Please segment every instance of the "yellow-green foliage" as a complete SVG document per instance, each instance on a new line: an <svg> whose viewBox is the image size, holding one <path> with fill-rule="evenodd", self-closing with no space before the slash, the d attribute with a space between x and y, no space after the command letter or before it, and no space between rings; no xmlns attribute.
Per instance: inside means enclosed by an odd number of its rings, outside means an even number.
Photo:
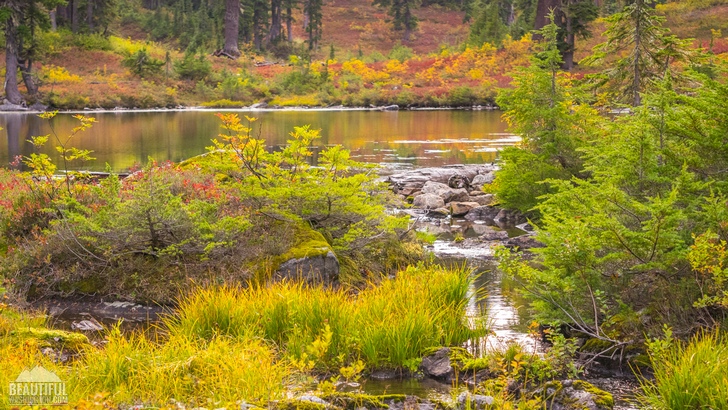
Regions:
<svg viewBox="0 0 728 410"><path fill-rule="evenodd" d="M204 107L223 108L234 107L242 107L247 105L241 101L234 101L227 99L213 100L215 101L203 102L201 105Z"/></svg>
<svg viewBox="0 0 728 410"><path fill-rule="evenodd" d="M290 283L278 283L265 287L254 287L243 289L228 287L199 290L181 300L177 315L166 320L171 333L194 337L210 338L219 335L238 337L252 335L271 341L281 348L285 356L295 360L311 355L311 346L327 332L331 332L325 351L314 363L315 367L333 369L359 357L370 367L405 367L421 357L427 349L445 345L457 345L474 336L463 316L469 282L468 272L461 270L452 271L439 268L412 267L401 272L393 279L386 279L361 291L354 297L343 289L327 289Z"/></svg>
<svg viewBox="0 0 728 410"><path fill-rule="evenodd" d="M639 399L646 409L728 409L728 340L724 334L712 333L699 334L692 338L689 343L673 340L669 331L667 340L649 341L648 346L654 374L654 381L642 380L642 393Z"/></svg>
<svg viewBox="0 0 728 410"><path fill-rule="evenodd" d="M277 96L272 99L269 105L276 106L290 107L311 106L317 106L321 105L315 95L307 95L299 96L293 95L295 96L285 97Z"/></svg>
<svg viewBox="0 0 728 410"><path fill-rule="evenodd" d="M167 50L161 45L154 42L133 40L129 38L125 39L111 35L109 41L114 52L121 55L129 55L134 54L144 49L151 55L157 58L164 58Z"/></svg>
<svg viewBox="0 0 728 410"><path fill-rule="evenodd" d="M237 338L215 337L206 340L174 335L162 342L154 342L140 334L122 335L117 326L107 334L107 343L100 348L90 345L83 334L48 329L44 327L45 318L19 314L6 308L0 311L0 408L7 408L7 387L24 370L40 365L58 375L67 385L70 404L94 403L101 397L111 403L165 405L172 399L188 404L213 404L217 407L236 406L239 400L263 403L283 397L286 384L293 371L285 362L278 360L273 349L260 340L242 336ZM52 334L66 341L77 341L82 348L80 357L73 363L59 364L41 351Z"/></svg>
<svg viewBox="0 0 728 410"><path fill-rule="evenodd" d="M232 404L239 400L256 401L267 401L281 398L284 393L285 382L290 370L284 363L275 361L274 351L259 340L243 337L236 338L214 337L208 340L187 337L183 335L173 335L163 343L157 345L138 333L126 338L117 330L112 330L108 338L108 343L103 350L93 350L86 353L75 369L81 382L74 391L81 397L86 397L100 391L112 392L111 400L116 403L127 403L141 400L146 403L163 404L173 398L181 402L204 404L210 400L218 407Z"/></svg>

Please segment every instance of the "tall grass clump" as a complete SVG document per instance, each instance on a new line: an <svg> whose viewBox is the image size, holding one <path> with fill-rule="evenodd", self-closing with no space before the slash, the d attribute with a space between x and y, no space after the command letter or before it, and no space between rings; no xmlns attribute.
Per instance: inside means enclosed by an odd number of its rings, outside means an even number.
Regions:
<svg viewBox="0 0 728 410"><path fill-rule="evenodd" d="M198 290L181 299L177 314L165 320L171 335L208 339L220 336L261 338L279 347L286 358L293 360L316 356L315 366L325 371L361 359L372 368L388 367L395 368L410 367L430 349L442 346L460 345L483 330L471 330L465 318L465 307L470 280L468 271L464 269L451 270L419 266L407 268L391 279L384 279L379 283L370 285L355 295L344 289L323 288L285 282L242 289L228 286Z"/></svg>
<svg viewBox="0 0 728 410"><path fill-rule="evenodd" d="M90 397L99 392L114 392L109 398L114 403L140 402L156 405L169 403L171 399L187 404L227 406L242 400L253 402L266 402L284 397L286 381L291 373L291 367L277 360L274 350L258 339L247 337L234 338L216 337L209 340L191 338L181 335L173 335L162 343L155 343L138 332L126 337L116 328L111 330L107 338L108 342L104 349L90 349L76 365L75 374L72 390L74 397Z"/></svg>
<svg viewBox="0 0 728 410"><path fill-rule="evenodd" d="M728 340L724 334L714 332L697 334L687 344L669 339L662 341L654 341L648 344L654 375L654 381L642 381L642 392L639 399L645 408L654 409L728 409Z"/></svg>

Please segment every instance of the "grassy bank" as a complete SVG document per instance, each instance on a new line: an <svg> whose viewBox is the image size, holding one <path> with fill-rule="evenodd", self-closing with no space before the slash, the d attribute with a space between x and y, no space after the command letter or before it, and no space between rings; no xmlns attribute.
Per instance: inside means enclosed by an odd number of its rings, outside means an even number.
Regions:
<svg viewBox="0 0 728 410"><path fill-rule="evenodd" d="M728 339L725 333L705 332L695 336L687 342L674 340L669 336L664 340L657 340L649 343L650 357L655 379L642 381L642 393L639 398L641 405L651 409L721 409L728 408Z"/></svg>
<svg viewBox="0 0 728 410"><path fill-rule="evenodd" d="M262 404L285 397L286 389L308 389L314 375L344 375L348 378L365 371L381 368L416 368L425 353L440 346L458 346L470 338L484 336L484 329L470 330L464 316L467 289L470 281L468 271L418 267L404 270L393 279L385 279L377 285L372 284L356 294L340 289L312 288L281 282L264 288L214 287L195 291L181 300L179 309L162 324L154 340L141 334L122 334L118 328L110 329L101 348L82 341L71 346L55 339L47 346L42 338L45 327L43 319L19 315L6 308L2 312L0 349L3 353L0 368L1 400L7 400L6 387L22 370L39 364L56 373L67 382L72 404L97 401L119 404L166 405L173 399L189 405L222 407L235 405L242 400ZM41 352L42 347L78 352L75 361L63 364L55 362ZM22 331L30 327L36 332Z"/></svg>

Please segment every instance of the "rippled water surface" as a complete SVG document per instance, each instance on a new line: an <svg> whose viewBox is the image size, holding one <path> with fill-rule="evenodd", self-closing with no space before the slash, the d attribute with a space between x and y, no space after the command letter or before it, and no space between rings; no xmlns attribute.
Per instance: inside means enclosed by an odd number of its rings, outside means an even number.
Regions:
<svg viewBox="0 0 728 410"><path fill-rule="evenodd" d="M265 110L261 111L240 111L241 116L246 115L260 118L254 125L254 134L264 138L271 147L284 145L294 126L310 124L312 128L321 130L320 146L340 144L351 150L353 159L373 163L383 163L395 167L432 166L460 163L480 163L493 161L498 149L518 142L518 137L508 134L499 112L489 111L434 110L389 112L361 110ZM75 137L71 144L76 147L93 150L96 160L86 164L73 164L72 168L103 171L107 162L116 171L123 171L148 159L180 161L205 152L205 148L220 131L220 122L213 110L183 111L124 112L86 112L98 121L91 129ZM16 155L29 155L34 148L26 141L32 136L51 134L54 129L61 137L67 135L79 123L69 114L60 114L50 122L39 118L36 114L0 113L0 157L0 167L9 164ZM50 155L57 155L51 139L44 151Z"/></svg>

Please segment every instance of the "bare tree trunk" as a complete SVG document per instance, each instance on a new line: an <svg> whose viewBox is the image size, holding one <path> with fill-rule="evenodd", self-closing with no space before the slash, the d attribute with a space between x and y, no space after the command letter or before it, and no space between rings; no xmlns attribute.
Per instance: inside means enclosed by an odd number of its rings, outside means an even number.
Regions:
<svg viewBox="0 0 728 410"><path fill-rule="evenodd" d="M69 0L69 5L71 8L71 27L73 33L78 33L79 23L79 0Z"/></svg>
<svg viewBox="0 0 728 410"><path fill-rule="evenodd" d="M87 8L86 12L87 24L90 32L93 32L94 28L93 18L94 0L87 0Z"/></svg>
<svg viewBox="0 0 728 410"><path fill-rule="evenodd" d="M292 15L292 11L291 7L287 7L286 12L286 21L287 39L289 43L292 43L293 39L292 26L293 19Z"/></svg>
<svg viewBox="0 0 728 410"><path fill-rule="evenodd" d="M18 47L19 42L15 17L11 16L6 21L5 35L6 41L5 53L6 51L6 71L4 88L5 92L5 98L10 102L14 104L23 104L24 100L18 88L17 74L19 66L18 56L19 52Z"/></svg>
<svg viewBox="0 0 728 410"><path fill-rule="evenodd" d="M28 60L27 62L23 62L20 66L21 75L24 83L28 92L28 95L32 96L36 96L38 93L38 87L35 82L32 76L32 60Z"/></svg>
<svg viewBox="0 0 728 410"><path fill-rule="evenodd" d="M633 74L634 75L633 82L633 106L636 107L641 105L640 87L641 75L639 66L641 55L640 56L641 40L641 28L640 23L639 10L643 5L642 0L638 0L637 8L637 12L635 28L634 53Z"/></svg>
<svg viewBox="0 0 728 410"><path fill-rule="evenodd" d="M56 18L57 14L57 10L56 9L52 9L49 13L49 15L51 23L51 30L54 32L58 31L57 30L57 22Z"/></svg>
<svg viewBox="0 0 728 410"><path fill-rule="evenodd" d="M535 22L534 28L538 31L550 23L548 16L551 10L554 10L556 14L560 10L561 4L561 0L538 0L536 11ZM542 39L542 35L534 34L534 39L538 40Z"/></svg>
<svg viewBox="0 0 728 410"><path fill-rule="evenodd" d="M268 40L268 44L275 42L281 35L282 26L281 21L281 0L271 0L271 23L269 31Z"/></svg>
<svg viewBox="0 0 728 410"><path fill-rule="evenodd" d="M241 54L238 47L239 27L240 5L240 0L226 0L226 9L224 19L224 35L225 43L223 51L227 54L236 58L240 56Z"/></svg>
<svg viewBox="0 0 728 410"><path fill-rule="evenodd" d="M411 23L412 18L410 9L408 5L405 6L404 19L404 28L403 39L405 42L409 42L411 38L411 31L412 21Z"/></svg>
<svg viewBox="0 0 728 410"><path fill-rule="evenodd" d="M563 52L563 69L570 71L573 69L574 63L575 37L573 29L573 20L568 7L570 5L569 0L567 0L567 7L564 9L566 10L565 23L566 38L565 40L566 44L566 48Z"/></svg>

